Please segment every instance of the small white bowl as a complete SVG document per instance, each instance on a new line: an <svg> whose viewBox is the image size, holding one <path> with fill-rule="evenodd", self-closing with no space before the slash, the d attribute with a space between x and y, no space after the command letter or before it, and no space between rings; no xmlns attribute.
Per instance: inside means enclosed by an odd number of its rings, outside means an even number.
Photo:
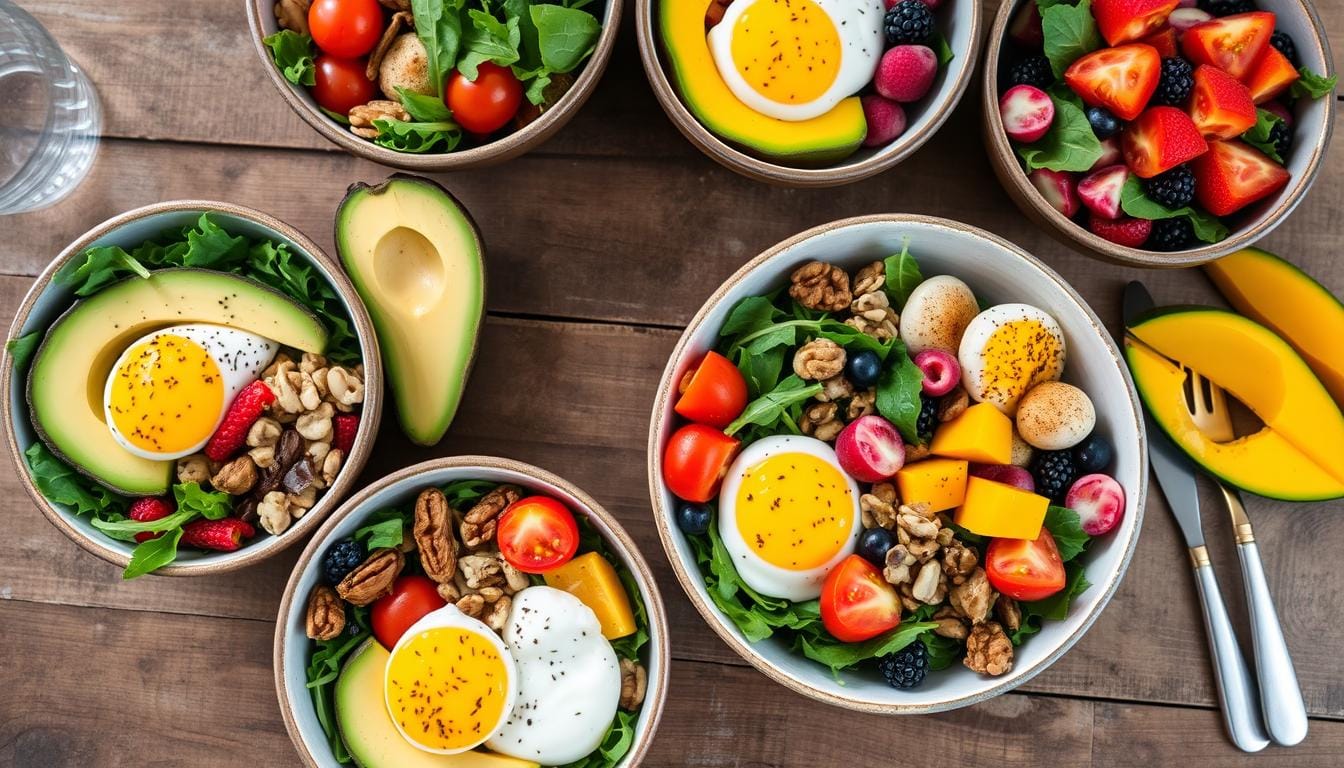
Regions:
<svg viewBox="0 0 1344 768"><path fill-rule="evenodd" d="M678 580L707 622L734 651L774 680L805 696L846 708L880 714L912 714L942 711L970 705L1014 689L1055 662L1087 631L1113 595L1129 563L1140 531L1147 483L1146 443L1139 401L1118 349L1094 312L1059 275L1020 248L988 232L946 219L889 213L843 220L808 230L765 251L729 278L698 312L676 346L661 381L653 411L648 448L648 474L657 527ZM684 373L717 342L718 331L732 308L742 299L767 293L786 284L795 267L817 258L850 270L900 251L906 237L925 277L946 273L963 279L983 302L1023 302L1037 306L1056 318L1065 334L1068 357L1064 379L1084 389L1097 405L1097 429L1112 440L1117 454L1112 473L1127 492L1125 518L1113 532L1095 540L1086 557L1086 574L1093 586L1074 602L1066 620L1050 622L1016 649L1012 671L1000 677L983 677L958 664L946 670L930 673L920 688L895 690L874 672L847 672L835 679L828 668L795 653L776 637L752 644L710 601L691 546L673 519L677 501L662 482L662 451L677 422L671 396Z"/></svg>

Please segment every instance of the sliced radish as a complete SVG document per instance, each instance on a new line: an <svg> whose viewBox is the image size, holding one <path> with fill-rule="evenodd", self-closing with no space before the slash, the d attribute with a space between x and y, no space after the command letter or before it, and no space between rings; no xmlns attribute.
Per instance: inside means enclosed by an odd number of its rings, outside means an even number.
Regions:
<svg viewBox="0 0 1344 768"><path fill-rule="evenodd" d="M961 380L961 370L957 358L942 349L926 349L915 356L914 361L923 373L922 389L925 394L936 397L944 395L952 391Z"/></svg>
<svg viewBox="0 0 1344 768"><path fill-rule="evenodd" d="M1211 14L1201 9L1192 7L1180 7L1173 11L1168 18L1168 23L1179 34L1183 33L1189 28L1201 23L1209 21L1214 18Z"/></svg>
<svg viewBox="0 0 1344 768"><path fill-rule="evenodd" d="M1023 143L1030 143L1041 139L1048 131L1053 122L1055 114L1054 104L1045 92L1033 86L1023 84L1012 87L1004 93L999 102L1000 115L1006 132L1010 138Z"/></svg>
<svg viewBox="0 0 1344 768"><path fill-rule="evenodd" d="M838 461L845 472L858 481L872 483L884 481L892 477L903 467L905 460L905 449L903 441L896 429L890 422L880 416L868 415L860 418L849 424L838 436L835 447Z"/></svg>
<svg viewBox="0 0 1344 768"><path fill-rule="evenodd" d="M1076 192L1076 182L1073 174L1045 169L1038 169L1028 174L1028 179L1049 204L1065 216L1071 218L1078 212L1080 205Z"/></svg>
<svg viewBox="0 0 1344 768"><path fill-rule="evenodd" d="M970 475L1013 486L1028 492L1035 492L1034 478L1028 470L1022 467L1009 465L973 464L969 472Z"/></svg>
<svg viewBox="0 0 1344 768"><path fill-rule="evenodd" d="M1129 172L1125 165L1114 165L1094 172L1082 179L1078 185L1078 194L1084 205L1097 216L1111 220L1119 219L1121 212L1121 193Z"/></svg>
<svg viewBox="0 0 1344 768"><path fill-rule="evenodd" d="M1043 32L1041 16L1036 2L1026 2L1015 15L1010 23L1008 32L1011 39L1023 48L1038 49L1043 46Z"/></svg>
<svg viewBox="0 0 1344 768"><path fill-rule="evenodd" d="M1125 503L1125 492L1119 483L1108 475L1096 473L1078 478L1072 485L1065 498L1065 505L1079 515L1083 530L1091 536L1098 536L1110 532L1117 525L1124 515Z"/></svg>
<svg viewBox="0 0 1344 768"><path fill-rule="evenodd" d="M1123 163L1123 156L1118 136L1113 136L1101 141L1103 153L1088 171L1094 171L1114 165L1119 163Z"/></svg>
<svg viewBox="0 0 1344 768"><path fill-rule="evenodd" d="M907 127L907 118L900 104L877 94L868 94L860 98L868 130L862 146L875 147L886 145L901 135Z"/></svg>

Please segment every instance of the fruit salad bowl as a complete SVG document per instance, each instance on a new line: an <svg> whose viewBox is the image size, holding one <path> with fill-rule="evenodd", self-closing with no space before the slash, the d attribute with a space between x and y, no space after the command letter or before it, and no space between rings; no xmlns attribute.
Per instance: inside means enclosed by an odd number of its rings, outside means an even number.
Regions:
<svg viewBox="0 0 1344 768"><path fill-rule="evenodd" d="M1130 562L1141 526L1147 478L1144 430L1135 389L1102 322L1073 289L1038 259L995 235L957 222L918 215L884 214L841 220L809 230L767 249L726 281L695 315L669 358L653 408L648 447L648 474L656 523L677 579L705 620L736 653L769 677L800 694L841 707L880 714L915 714L965 707L1013 689L1050 666L1086 632L1112 597ZM1014 422L1000 410L1006 388L981 384L1046 346L1061 350L1037 358L1063 378L1024 386ZM1052 563L1054 575L1030 585L1018 583L997 553L1056 542L1017 563ZM1098 482L1111 488L1105 508L1094 503ZM900 323L881 334L867 321ZM1016 337L1012 327L1052 329ZM1068 415L1080 400L1085 418ZM766 358L781 343L783 360Z"/></svg>
<svg viewBox="0 0 1344 768"><path fill-rule="evenodd" d="M70 243L35 280L13 320L1 371L5 439L19 479L37 507L62 533L91 554L125 568L125 579L151 572L170 575L209 575L255 564L305 537L351 489L371 450L381 417L382 377L377 340L365 308L341 268L303 233L265 213L229 203L188 200L153 204L109 218ZM339 388L349 404L337 404L335 388L284 415L270 383L281 364L291 372L286 381L308 385L339 368ZM301 375L298 348L308 349ZM158 361L135 368L138 359Z"/></svg>
<svg viewBox="0 0 1344 768"><path fill-rule="evenodd" d="M1041 10L1033 0L1002 3L989 32L983 78L982 129L994 172L1016 205L1055 238L1103 261L1146 267L1180 267L1204 263L1252 244L1283 222L1306 196L1321 168L1335 121L1333 58L1322 21L1312 3L1298 0L1193 3L1155 0L1097 0ZM1107 96L1106 79L1127 66L1134 85ZM1241 34L1245 42L1232 49L1218 43Z"/></svg>
<svg viewBox="0 0 1344 768"><path fill-rule="evenodd" d="M460 456L430 460L382 477L354 495L323 524L299 558L281 598L274 643L275 682L285 725L305 765L328 768L355 763L363 766L468 765L480 768L535 768L539 765L636 766L646 757L659 722L668 683L668 630L662 603L649 566L619 522L583 491L545 470L505 458ZM460 754L436 754L414 738L419 729L396 731L392 716L408 649L431 667L419 674L424 681L437 680L432 665L447 637L429 638L442 626L488 638L508 663L503 688L513 707L491 722L507 723L495 737L493 724L467 726L476 710L447 716L463 733L478 734L468 743L430 745ZM544 526L564 518L573 537L566 552L548 551L549 562L517 559L529 531L545 531L551 545L556 530ZM479 668L459 666L450 652L442 656L464 688L480 682ZM380 558L398 563L383 585L372 585ZM505 572L479 569L472 559L498 562ZM451 712L459 701L450 693L434 702ZM583 659L589 653L608 658L595 666ZM396 716L409 721L420 714L413 707ZM483 528L482 509L496 515ZM339 623L332 627L333 609L339 609ZM447 546L458 554L443 560ZM611 678L619 657L620 677ZM528 545L524 558L539 552Z"/></svg>

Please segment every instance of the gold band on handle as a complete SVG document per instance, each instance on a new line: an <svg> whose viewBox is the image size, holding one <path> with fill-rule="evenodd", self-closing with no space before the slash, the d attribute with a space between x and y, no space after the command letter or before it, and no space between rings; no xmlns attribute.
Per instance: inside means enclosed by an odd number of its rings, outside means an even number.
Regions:
<svg viewBox="0 0 1344 768"><path fill-rule="evenodd" d="M1245 544L1255 542L1254 533L1248 516L1239 495L1222 483L1217 484L1222 493L1234 527L1235 539L1238 544Z"/></svg>
<svg viewBox="0 0 1344 768"><path fill-rule="evenodd" d="M1196 569L1203 567L1207 567L1211 565L1210 559L1205 545L1194 546L1188 549L1192 565Z"/></svg>

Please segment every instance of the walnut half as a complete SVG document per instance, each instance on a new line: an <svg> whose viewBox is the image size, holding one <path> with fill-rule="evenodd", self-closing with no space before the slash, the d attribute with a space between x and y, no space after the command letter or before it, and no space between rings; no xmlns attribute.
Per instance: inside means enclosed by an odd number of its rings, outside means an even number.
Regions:
<svg viewBox="0 0 1344 768"><path fill-rule="evenodd" d="M629 711L633 711L639 707L645 697L647 688L647 671L638 663L628 659L621 659L619 663L622 679L619 703L620 708Z"/></svg>
<svg viewBox="0 0 1344 768"><path fill-rule="evenodd" d="M307 637L316 640L329 640L338 636L344 631L346 623L344 605L334 589L325 585L317 585L308 599L305 626Z"/></svg>
<svg viewBox="0 0 1344 768"><path fill-rule="evenodd" d="M397 548L384 548L373 551L366 560L349 573L336 587L337 593L348 602L357 606L364 606L391 592L393 583L404 567L405 562L404 555Z"/></svg>
<svg viewBox="0 0 1344 768"><path fill-rule="evenodd" d="M791 285L788 294L801 305L810 309L832 312L837 312L848 308L852 299L849 276L838 267L819 261L812 261L796 269L791 275Z"/></svg>
<svg viewBox="0 0 1344 768"><path fill-rule="evenodd" d="M962 662L966 667L978 673L993 676L1005 675L1012 668L1013 656L1013 646L1000 624L993 621L987 621L972 627L966 642L966 654Z"/></svg>
<svg viewBox="0 0 1344 768"><path fill-rule="evenodd" d="M452 582L457 566L457 542L453 534L451 513L446 498L438 488L427 488L418 495L414 510L413 536L420 554L420 562L426 574L438 584Z"/></svg>

